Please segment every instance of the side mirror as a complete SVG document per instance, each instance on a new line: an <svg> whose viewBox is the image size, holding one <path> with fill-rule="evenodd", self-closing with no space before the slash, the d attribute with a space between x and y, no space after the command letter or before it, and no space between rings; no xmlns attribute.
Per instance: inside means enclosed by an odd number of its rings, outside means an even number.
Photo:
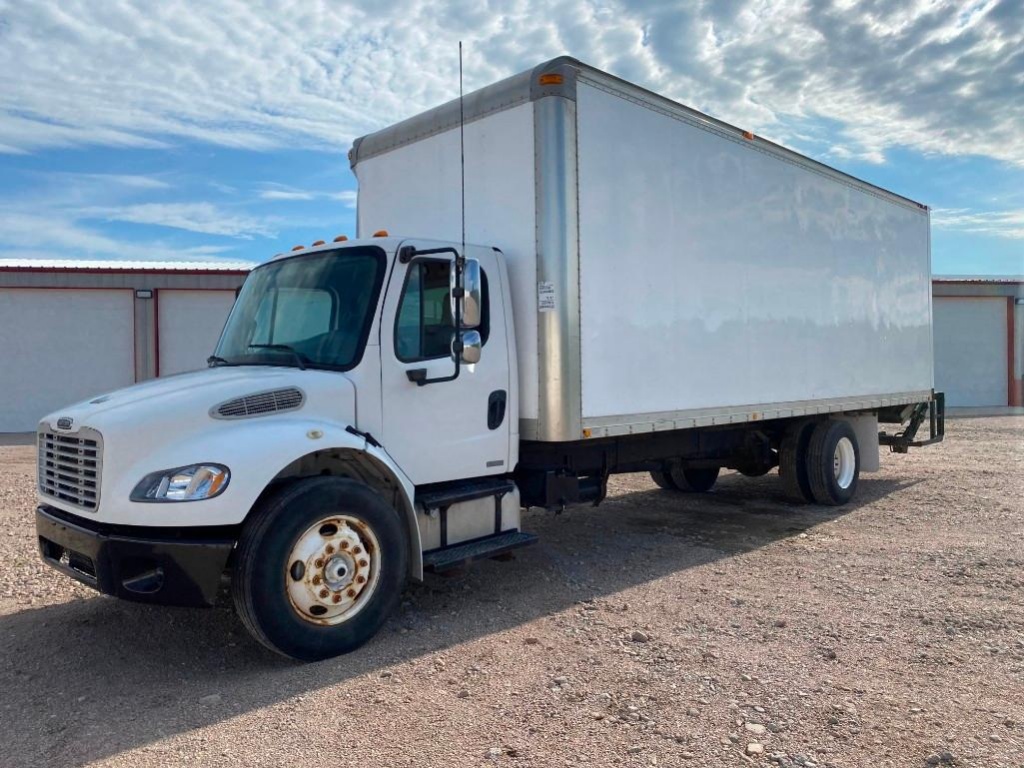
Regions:
<svg viewBox="0 0 1024 768"><path fill-rule="evenodd" d="M461 308L461 329L475 329L481 324L482 306L482 275L479 261L475 259L466 259L463 270L463 279L464 295ZM452 316L455 317L455 273L453 268L451 274Z"/></svg>
<svg viewBox="0 0 1024 768"><path fill-rule="evenodd" d="M478 363L481 357L482 341L480 333L474 329L461 332L462 346L461 362L465 364L473 364Z"/></svg>

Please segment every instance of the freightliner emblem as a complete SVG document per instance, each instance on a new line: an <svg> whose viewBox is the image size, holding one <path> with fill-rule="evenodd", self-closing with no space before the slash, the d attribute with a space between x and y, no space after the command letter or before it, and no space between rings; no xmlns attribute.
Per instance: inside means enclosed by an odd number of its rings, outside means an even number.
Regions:
<svg viewBox="0 0 1024 768"><path fill-rule="evenodd" d="M60 417L57 421L57 428L64 430L68 430L72 428L73 422L73 417Z"/></svg>

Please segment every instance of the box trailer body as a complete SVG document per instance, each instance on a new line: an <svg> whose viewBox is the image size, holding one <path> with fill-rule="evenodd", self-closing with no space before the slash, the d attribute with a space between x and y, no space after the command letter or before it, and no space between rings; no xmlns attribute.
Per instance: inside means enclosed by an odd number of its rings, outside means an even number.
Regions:
<svg viewBox="0 0 1024 768"><path fill-rule="evenodd" d="M469 242L496 244L506 257L511 278L518 357L521 437L525 440L558 441L886 406L921 401L933 389L929 220L928 209L572 60L561 60L478 91L465 100L465 232ZM380 229L458 242L462 228L459 105L453 102L358 141L349 155L359 182L358 225L361 234ZM560 77L558 84L539 86L540 72Z"/></svg>
<svg viewBox="0 0 1024 768"><path fill-rule="evenodd" d="M758 477L777 467L785 495L798 502L840 505L853 499L860 473L878 470L881 444L899 453L943 439L943 397L933 392L928 209L924 207L564 57L356 141L349 156L359 182L357 239L320 240L274 257L249 273L206 370L169 377L92 398L49 415L40 422L37 526L41 558L62 572L105 593L148 603L212 604L226 571L239 616L256 639L280 654L309 661L352 650L373 636L397 604L404 580L504 553L537 540L520 526L521 509L603 501L611 474L644 471L668 493L707 493L723 468Z"/></svg>

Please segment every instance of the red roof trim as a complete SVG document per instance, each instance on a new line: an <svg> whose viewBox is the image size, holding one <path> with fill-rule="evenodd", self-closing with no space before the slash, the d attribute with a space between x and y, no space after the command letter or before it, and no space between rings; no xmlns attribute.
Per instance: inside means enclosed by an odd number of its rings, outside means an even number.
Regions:
<svg viewBox="0 0 1024 768"><path fill-rule="evenodd" d="M235 276L246 275L252 270L226 269L222 270L204 269L179 269L157 268L146 269L138 268L89 268L67 267L27 266L0 266L0 272L36 272L90 274L149 274L194 275L228 275Z"/></svg>

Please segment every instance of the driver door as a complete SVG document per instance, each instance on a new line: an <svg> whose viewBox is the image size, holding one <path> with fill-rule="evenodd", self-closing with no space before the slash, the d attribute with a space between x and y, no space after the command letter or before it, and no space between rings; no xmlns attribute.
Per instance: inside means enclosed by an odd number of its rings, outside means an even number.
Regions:
<svg viewBox="0 0 1024 768"><path fill-rule="evenodd" d="M427 379L450 376L456 367L450 351L453 332L449 283L454 257L450 252L416 257L404 265L396 258L384 303L380 335L382 383L383 446L415 485L509 472L509 372L507 338L499 273L495 254L491 249L467 247L467 257L480 260L484 285L480 332L483 339L480 360L475 364L462 364L457 379L420 386L409 379L409 371L425 370ZM421 249L435 248L437 243L419 243ZM402 246L418 244L407 240Z"/></svg>

